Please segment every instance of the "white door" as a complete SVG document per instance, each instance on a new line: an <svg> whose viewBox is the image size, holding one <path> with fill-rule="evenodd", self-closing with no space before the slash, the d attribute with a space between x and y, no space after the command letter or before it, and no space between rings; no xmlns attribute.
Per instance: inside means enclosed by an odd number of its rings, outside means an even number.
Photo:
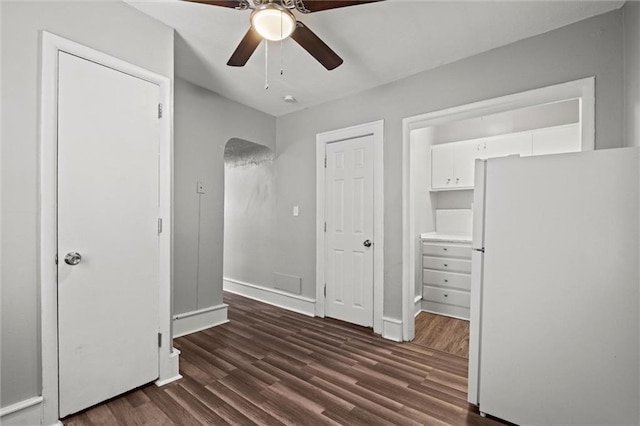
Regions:
<svg viewBox="0 0 640 426"><path fill-rule="evenodd" d="M60 51L59 58L58 132L58 305L60 417L68 415L154 380L158 377L159 238L158 233L159 185L159 124L157 109L160 93L157 85ZM80 263L74 264L72 252L80 253Z"/></svg>
<svg viewBox="0 0 640 426"><path fill-rule="evenodd" d="M325 313L327 316L368 327L373 325L373 175L373 136L365 136L327 144L326 149L327 167L325 175L326 201L326 286Z"/></svg>

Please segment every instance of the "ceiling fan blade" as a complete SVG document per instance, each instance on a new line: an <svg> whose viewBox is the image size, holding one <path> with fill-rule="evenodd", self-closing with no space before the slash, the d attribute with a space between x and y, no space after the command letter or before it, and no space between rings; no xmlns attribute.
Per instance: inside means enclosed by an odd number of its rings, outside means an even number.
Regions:
<svg viewBox="0 0 640 426"><path fill-rule="evenodd" d="M299 12L304 13L308 13L332 9L363 4L375 2L383 0L299 0L299 5L297 1L296 8Z"/></svg>
<svg viewBox="0 0 640 426"><path fill-rule="evenodd" d="M342 64L343 60L327 45L314 33L306 26L301 22L296 22L296 28L291 36L295 41L309 53L328 70L332 70Z"/></svg>
<svg viewBox="0 0 640 426"><path fill-rule="evenodd" d="M182 0L185 1L215 6L231 8L243 10L248 8L250 6L246 0Z"/></svg>
<svg viewBox="0 0 640 426"><path fill-rule="evenodd" d="M252 28L250 28L241 41L227 63L228 66L233 66L240 67L245 65L262 40L262 37Z"/></svg>

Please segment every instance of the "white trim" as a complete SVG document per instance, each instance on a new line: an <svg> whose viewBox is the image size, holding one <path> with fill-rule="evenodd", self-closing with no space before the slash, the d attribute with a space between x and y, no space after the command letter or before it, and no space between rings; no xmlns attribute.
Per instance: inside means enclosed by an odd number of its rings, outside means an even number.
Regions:
<svg viewBox="0 0 640 426"><path fill-rule="evenodd" d="M403 340L408 341L414 339L415 323L412 319L415 304L413 298L415 283L415 275L414 266L416 261L415 232L415 220L413 208L412 189L416 182L412 182L410 166L410 139L411 131L478 116L571 99L580 99L580 113L582 144L582 151L595 149L595 77L589 77L578 80L468 104L410 117L403 119L402 200L403 217L402 234L402 266L402 300Z"/></svg>
<svg viewBox="0 0 640 426"><path fill-rule="evenodd" d="M0 418L13 414L19 411L25 410L31 407L41 404L43 400L43 396L36 396L38 397L33 397L13 404L6 407L0 408Z"/></svg>
<svg viewBox="0 0 640 426"><path fill-rule="evenodd" d="M403 330L402 321L393 318L383 317L383 328L382 337L386 339L398 342L402 342Z"/></svg>
<svg viewBox="0 0 640 426"><path fill-rule="evenodd" d="M325 248L324 228L325 216L325 174L324 161L327 143L369 135L373 135L374 167L374 284L373 328L375 333L383 334L384 263L384 181L383 174L384 164L383 159L384 143L384 120L372 122L338 130L321 133L316 135L316 304L315 315L325 317L325 308L324 304L325 262L324 256Z"/></svg>
<svg viewBox="0 0 640 426"><path fill-rule="evenodd" d="M268 288L257 285L228 278L223 278L223 290L275 306L295 312L308 316L314 316L315 310L316 300L276 289Z"/></svg>
<svg viewBox="0 0 640 426"><path fill-rule="evenodd" d="M160 387L178 380L182 378L182 375L179 374L179 360L180 350L173 348L168 358L163 361L161 359L161 371L159 376L160 378L154 382L156 386Z"/></svg>
<svg viewBox="0 0 640 426"><path fill-rule="evenodd" d="M57 108L58 52L63 51L106 66L158 85L160 89L161 102L165 105L166 115L161 119L160 142L160 215L163 219L164 229L159 242L160 269L159 298L159 332L166 336L171 336L171 302L172 168L173 157L172 136L172 100L170 79L98 51L42 30L41 35L42 57L40 75L41 86L40 99L40 245L39 249L41 308L41 338L42 364L43 424L54 424L58 419L58 345L57 322L57 274L55 262L57 234ZM176 361L172 346L172 338L164 339L159 351L159 380L165 380L178 374ZM176 371L169 371L168 366L173 366Z"/></svg>
<svg viewBox="0 0 640 426"><path fill-rule="evenodd" d="M43 397L41 396L37 396L16 403L0 409L0 423L4 426L38 425L47 423L42 423ZM50 425L53 426L62 426L62 422L56 421Z"/></svg>
<svg viewBox="0 0 640 426"><path fill-rule="evenodd" d="M449 305L442 304L425 300L421 300L421 312L433 313L434 314L443 315L462 320L470 321L470 308L466 308L461 306Z"/></svg>
<svg viewBox="0 0 640 426"><path fill-rule="evenodd" d="M229 322L228 319L228 305L223 303L215 306L175 315L173 317L173 326L174 338L197 332Z"/></svg>
<svg viewBox="0 0 640 426"><path fill-rule="evenodd" d="M414 319L421 311L422 313L422 296L415 296L414 299Z"/></svg>

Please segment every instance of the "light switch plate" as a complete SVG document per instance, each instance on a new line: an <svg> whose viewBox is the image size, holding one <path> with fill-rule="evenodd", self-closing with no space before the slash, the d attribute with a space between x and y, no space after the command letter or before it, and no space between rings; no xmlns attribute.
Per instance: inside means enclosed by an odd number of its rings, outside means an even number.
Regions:
<svg viewBox="0 0 640 426"><path fill-rule="evenodd" d="M195 191L199 194L203 194L205 193L205 189L204 185L201 181L197 181L197 191Z"/></svg>
<svg viewBox="0 0 640 426"><path fill-rule="evenodd" d="M295 205L294 207L293 205L293 216L295 217L299 216L299 206Z"/></svg>

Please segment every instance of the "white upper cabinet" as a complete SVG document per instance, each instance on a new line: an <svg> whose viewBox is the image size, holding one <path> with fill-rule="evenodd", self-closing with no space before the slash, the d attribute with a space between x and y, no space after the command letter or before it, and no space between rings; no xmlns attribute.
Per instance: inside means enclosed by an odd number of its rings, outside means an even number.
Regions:
<svg viewBox="0 0 640 426"><path fill-rule="evenodd" d="M459 143L454 145L454 187L459 188L471 188L474 184L474 170L475 160L479 158L476 144L472 143Z"/></svg>
<svg viewBox="0 0 640 426"><path fill-rule="evenodd" d="M431 190L464 189L468 189L473 187L474 172L474 163L478 153L476 149L476 145L466 142L459 142L436 145L431 148Z"/></svg>
<svg viewBox="0 0 640 426"><path fill-rule="evenodd" d="M436 145L431 148L431 185L432 189L445 189L453 187L454 173L454 150L452 144L444 144L440 145Z"/></svg>
<svg viewBox="0 0 640 426"><path fill-rule="evenodd" d="M512 134L491 138L487 138L484 147L483 156L480 158L493 158L514 155L527 156L531 155L532 149L532 137L531 133L520 133L516 134Z"/></svg>
<svg viewBox="0 0 640 426"><path fill-rule="evenodd" d="M581 140L579 123L524 132L435 145L431 147L431 191L461 189L472 189L474 184L474 168L476 159L486 159L513 155L528 156L581 151Z"/></svg>
<svg viewBox="0 0 640 426"><path fill-rule="evenodd" d="M532 155L541 155L571 152L577 152L581 151L581 146L580 129L578 124L571 124L573 125L562 126L540 130L533 133Z"/></svg>

